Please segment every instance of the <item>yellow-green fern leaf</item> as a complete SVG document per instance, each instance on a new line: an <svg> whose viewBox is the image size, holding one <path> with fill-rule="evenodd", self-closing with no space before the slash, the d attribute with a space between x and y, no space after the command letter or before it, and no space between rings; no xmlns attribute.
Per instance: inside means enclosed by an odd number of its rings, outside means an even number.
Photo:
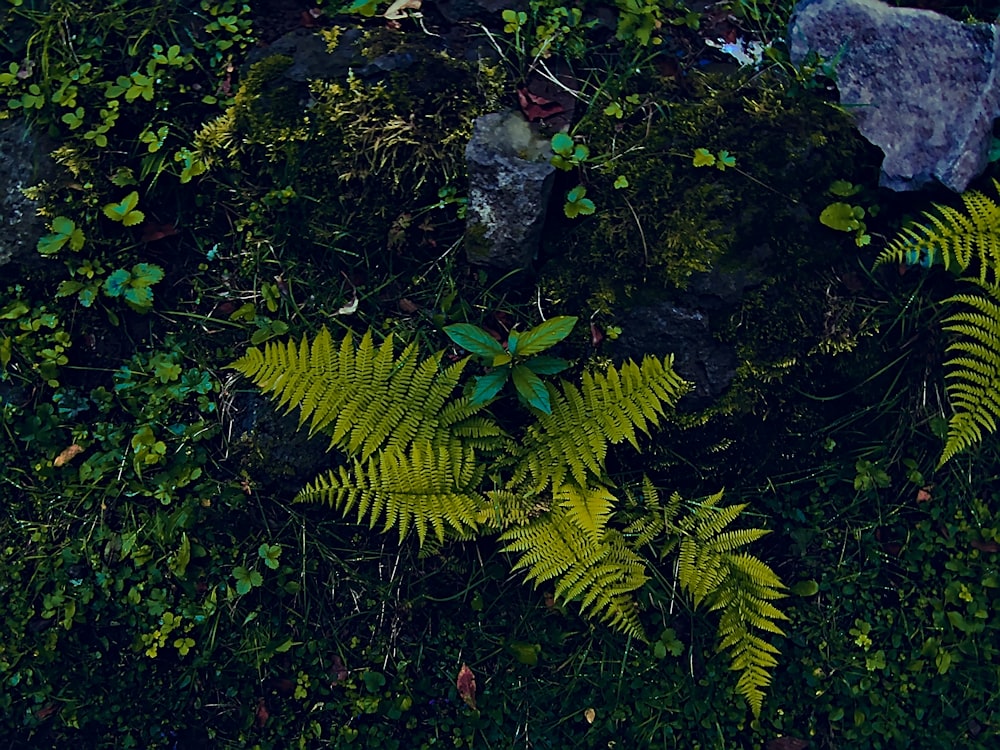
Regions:
<svg viewBox="0 0 1000 750"><path fill-rule="evenodd" d="M996 432L1000 413L1000 290L997 286L971 280L984 290L985 295L959 294L944 301L950 304L960 304L966 307L943 320L943 328L959 337L946 348L953 356L945 362L947 389L953 412L949 422L946 444L938 463L939 467L958 453L981 441L987 435Z"/></svg>
<svg viewBox="0 0 1000 750"><path fill-rule="evenodd" d="M619 533L608 529L596 543L588 533L576 523L563 506L553 506L550 510L524 525L513 527L500 536L505 551L521 553L513 569L526 569L526 579L537 584L552 581L557 600L578 600L585 615L598 618L612 627L638 638L644 638L633 593L647 581L644 563L631 549Z"/></svg>
<svg viewBox="0 0 1000 750"><path fill-rule="evenodd" d="M964 271L976 260L979 265L979 280L984 283L996 283L1000 277L1000 207L991 199L979 191L971 190L961 195L965 211L935 204L936 213L924 212L930 223L924 224L916 223L900 231L876 260L876 267L888 262L916 264L925 256L931 260L940 259L946 269L954 266L960 271ZM994 187L1000 192L1000 182L994 181Z"/></svg>
<svg viewBox="0 0 1000 750"><path fill-rule="evenodd" d="M331 436L331 444L363 460L382 450L399 451L417 440L432 441L443 435L450 435L452 426L479 433L483 439L499 437L499 429L472 422L475 412L482 408L465 404L460 412L446 410L467 360L442 369L439 354L420 360L415 344L408 345L399 356L394 355L392 335L377 347L369 330L356 347L350 333L337 344L327 328L323 328L311 343L304 337L301 342L268 342L263 349L253 348L229 366L244 374L288 412L298 407L300 425L309 422L310 433L323 432ZM447 425L441 422L442 414L451 420Z"/></svg>
<svg viewBox="0 0 1000 750"><path fill-rule="evenodd" d="M477 530L479 516L487 500L477 492L485 469L476 460L474 450L456 445L450 447L419 440L407 452L389 451L363 462L354 460L349 467L341 467L320 476L297 495L295 502L325 502L345 515L354 515L359 522L367 521L372 528L381 522L384 532L396 528L401 540L413 526L422 545L430 528L441 542L450 531L463 536Z"/></svg>
<svg viewBox="0 0 1000 750"><path fill-rule="evenodd" d="M581 487L604 479L604 466L608 445L627 441L638 447L636 429L648 434L649 425L658 425L666 407L674 404L689 387L672 369L672 357L661 359L646 357L640 365L630 361L601 373L585 374L581 389L563 380L557 387L548 385L552 414L538 414L537 422L528 428L523 447L524 460L513 481L527 481L536 490L561 486L570 481Z"/></svg>

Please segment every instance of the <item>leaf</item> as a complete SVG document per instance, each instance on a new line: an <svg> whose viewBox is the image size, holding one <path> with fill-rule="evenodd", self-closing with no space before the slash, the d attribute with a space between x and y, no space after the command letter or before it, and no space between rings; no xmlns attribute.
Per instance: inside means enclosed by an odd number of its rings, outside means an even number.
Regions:
<svg viewBox="0 0 1000 750"><path fill-rule="evenodd" d="M512 377L515 387L519 393L529 405L547 414L551 414L551 405L548 391L539 377L526 366L520 365L513 368Z"/></svg>
<svg viewBox="0 0 1000 750"><path fill-rule="evenodd" d="M728 153L730 152L721 149L718 153L718 159L716 166L720 171L724 171L726 167L735 168L736 164L736 158Z"/></svg>
<svg viewBox="0 0 1000 750"><path fill-rule="evenodd" d="M855 195L862 189L860 185L855 185L848 181L842 180L835 180L830 186L829 190L830 194L840 197L849 197Z"/></svg>
<svg viewBox="0 0 1000 750"><path fill-rule="evenodd" d="M127 303L140 310L146 310L152 306L153 296L152 290L147 286L130 286L125 289L123 296Z"/></svg>
<svg viewBox="0 0 1000 750"><path fill-rule="evenodd" d="M477 405L484 404L494 397L505 385L509 377L510 371L507 369L498 369L476 378L475 385L471 398L471 405Z"/></svg>
<svg viewBox="0 0 1000 750"><path fill-rule="evenodd" d="M117 222L124 222L127 216L134 211L138 203L139 197L137 191L133 191L127 195L118 203L110 203L103 206L103 213L110 219ZM140 217L139 221L143 220Z"/></svg>
<svg viewBox="0 0 1000 750"><path fill-rule="evenodd" d="M517 351L511 350L511 353L524 357L530 356L549 348L565 338L570 334L578 319L573 316L557 316L545 321L521 335Z"/></svg>
<svg viewBox="0 0 1000 750"><path fill-rule="evenodd" d="M265 565L272 570L277 570L280 564L279 560L282 550L281 545L269 545L263 542L258 549L258 555L263 560Z"/></svg>
<svg viewBox="0 0 1000 750"><path fill-rule="evenodd" d="M185 575L187 566L190 562L191 556L191 548L190 541L185 531L182 535L180 546L174 557L170 567L173 573L179 578L183 579Z"/></svg>
<svg viewBox="0 0 1000 750"><path fill-rule="evenodd" d="M569 218L575 218L580 215L590 215L594 213L596 209L595 204L589 199L583 198L578 201L572 202L567 202L564 206L564 213Z"/></svg>
<svg viewBox="0 0 1000 750"><path fill-rule="evenodd" d="M519 84L517 88L517 95L520 109L529 122L541 121L566 112L564 106L558 102L546 98L533 93L523 84ZM518 16L525 15L525 14L519 12Z"/></svg>
<svg viewBox="0 0 1000 750"><path fill-rule="evenodd" d="M142 263L134 265L131 272L132 278L130 282L132 286L141 287L149 286L162 280L164 276L164 269L156 264Z"/></svg>
<svg viewBox="0 0 1000 750"><path fill-rule="evenodd" d="M401 20L409 17L405 10L419 11L421 4L421 0L395 0L383 14L383 17L389 20Z"/></svg>
<svg viewBox="0 0 1000 750"><path fill-rule="evenodd" d="M809 597L815 595L819 590L819 584L814 580L804 580L806 581L801 581L791 587L791 591L795 594L802 597Z"/></svg>
<svg viewBox="0 0 1000 750"><path fill-rule="evenodd" d="M588 724L593 724L596 718L596 711L593 707L588 707L584 712L584 717Z"/></svg>
<svg viewBox="0 0 1000 750"><path fill-rule="evenodd" d="M103 287L106 294L112 297L118 297L122 295L130 280L130 273L124 269L117 269L106 278Z"/></svg>
<svg viewBox="0 0 1000 750"><path fill-rule="evenodd" d="M555 133L551 140L551 147L554 152L563 156L568 157L573 155L574 142L573 138L566 134L566 133Z"/></svg>
<svg viewBox="0 0 1000 750"><path fill-rule="evenodd" d="M623 189L629 187L629 182L627 178L623 175L618 175L614 182L612 186L616 189Z"/></svg>
<svg viewBox="0 0 1000 750"><path fill-rule="evenodd" d="M167 237L177 235L178 231L174 225L169 223L164 224L160 224L152 222L147 222L142 226L143 233L141 239L142 242L147 243L158 241Z"/></svg>
<svg viewBox="0 0 1000 750"><path fill-rule="evenodd" d="M493 357L505 354L503 347L492 336L482 329L471 324L460 323L447 326L443 329L446 335L456 344L463 349L478 356L492 359Z"/></svg>
<svg viewBox="0 0 1000 750"><path fill-rule="evenodd" d="M860 228L860 224L854 210L854 207L849 204L840 202L836 202L827 206L822 212L820 216L820 222L826 226L837 231L852 232Z"/></svg>
<svg viewBox="0 0 1000 750"><path fill-rule="evenodd" d="M459 695L466 704L472 709L476 709L476 683L474 675L471 669L464 663L463 663L456 680L456 685Z"/></svg>
<svg viewBox="0 0 1000 750"><path fill-rule="evenodd" d="M523 364L538 375L550 375L557 374L569 367L571 363L567 360L561 358L545 355L532 357Z"/></svg>
<svg viewBox="0 0 1000 750"><path fill-rule="evenodd" d="M73 443L58 454L58 455L53 461L53 465L56 467L60 467L66 464L85 449L83 447L75 443Z"/></svg>
<svg viewBox="0 0 1000 750"><path fill-rule="evenodd" d="M518 662L530 666L535 666L538 662L538 656L541 649L540 644L531 644L523 642L514 642L508 645L508 649Z"/></svg>
<svg viewBox="0 0 1000 750"><path fill-rule="evenodd" d="M696 167L714 166L717 158L711 152L704 148L696 148L693 159L693 165Z"/></svg>
<svg viewBox="0 0 1000 750"><path fill-rule="evenodd" d="M520 334L515 330L511 330L508 335L507 348L509 355L513 356L517 356L520 354L519 349Z"/></svg>

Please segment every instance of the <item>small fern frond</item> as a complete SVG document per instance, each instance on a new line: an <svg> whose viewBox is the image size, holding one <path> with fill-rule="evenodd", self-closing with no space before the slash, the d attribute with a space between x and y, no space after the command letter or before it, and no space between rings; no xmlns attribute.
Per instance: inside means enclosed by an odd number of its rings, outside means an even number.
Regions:
<svg viewBox="0 0 1000 750"><path fill-rule="evenodd" d="M628 441L638 449L637 430L648 434L649 425L658 425L666 406L673 405L689 387L673 370L671 356L662 360L647 356L640 365L630 361L617 368L613 366L603 373L585 374L581 389L562 380L558 387L548 385L552 414L538 414L537 422L528 428L523 448L524 459L520 471L514 478L517 483L527 479L537 492L550 486L558 488L570 480L581 487L603 479L605 461L608 445Z"/></svg>
<svg viewBox="0 0 1000 750"><path fill-rule="evenodd" d="M514 570L526 569L526 580L538 583L553 581L556 599L564 601L579 600L584 614L601 620L610 626L636 638L644 638L633 593L647 581L644 563L629 547L621 535L608 528L597 542L579 525L564 507L558 505L524 525L512 527L499 537L505 545L504 551L520 553L520 557L513 567Z"/></svg>
<svg viewBox="0 0 1000 750"><path fill-rule="evenodd" d="M483 464L477 463L474 450L454 444L450 447L419 440L411 446L408 452L388 451L365 462L354 460L350 468L342 467L320 476L296 496L295 502L325 502L346 516L354 514L359 523L367 520L371 528L382 522L384 532L397 528L401 541L411 527L415 528L420 544L424 544L429 528L442 543L447 534L467 535L478 530L478 518L487 501L478 491L484 472Z"/></svg>
<svg viewBox="0 0 1000 750"><path fill-rule="evenodd" d="M268 342L263 349L253 348L229 366L244 374L288 412L300 408L299 424L310 423L310 435L323 431L331 436L330 448L337 447L364 460L381 450L401 451L417 440L432 441L449 430L439 421L442 412L454 418L457 411L443 412L455 389L467 359L442 369L440 353L419 361L416 345L410 344L398 357L393 354L393 336L389 336L376 348L370 330L356 347L349 333L337 346L328 329L323 328L311 343L304 337L301 342ZM470 426L468 422L479 408L466 404L454 424ZM490 429L480 424L479 430L485 438Z"/></svg>
<svg viewBox="0 0 1000 750"><path fill-rule="evenodd" d="M613 508L618 500L605 488L582 488L572 484L562 485L559 490L553 493L553 500L564 508L570 517L590 538L593 543L598 543L604 533Z"/></svg>
<svg viewBox="0 0 1000 750"><path fill-rule="evenodd" d="M946 270L955 265L959 271L964 271L976 260L979 264L979 280L983 283L997 283L1000 278L1000 206L980 191L971 190L961 195L966 212L950 207L934 204L936 213L924 212L930 224L916 223L901 230L875 261L875 267L889 262L916 265L923 253L932 261L940 258ZM1000 182L994 179L994 187L1000 192Z"/></svg>
<svg viewBox="0 0 1000 750"><path fill-rule="evenodd" d="M943 329L959 337L945 349L954 356L946 361L946 388L953 411L949 421L946 443L938 463L939 468L958 453L982 441L985 435L995 433L1000 415L1000 288L991 284L985 284L971 280L984 290L985 295L959 294L945 300L945 304L960 304L966 307L943 320Z"/></svg>

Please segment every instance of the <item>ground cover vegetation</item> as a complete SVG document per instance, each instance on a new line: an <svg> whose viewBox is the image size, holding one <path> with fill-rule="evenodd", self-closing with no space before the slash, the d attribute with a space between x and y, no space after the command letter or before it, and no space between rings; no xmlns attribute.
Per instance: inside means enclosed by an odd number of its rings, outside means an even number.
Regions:
<svg viewBox="0 0 1000 750"><path fill-rule="evenodd" d="M8 262L0 308L0 622L0 722L3 747L692 747L993 747L997 734L1000 521L996 488L1000 303L995 167L964 196L928 195L923 206L876 189L878 162L837 104L828 60L791 67L782 44L790 4L736 0L706 7L669 0L529 1L459 24L434 3L163 0L152 3L7 0L0 12L0 128L28 126L43 165L24 191L47 225L36 247ZM476 115L518 108L549 137L558 179L540 252L531 270L499 274L464 262L465 149ZM711 335L737 353L734 382L707 406L690 400L669 352L643 351L630 312L697 289L718 273L746 283L710 316ZM295 48L279 47L284 32L316 37L350 62L327 75L303 75ZM760 42L761 59L741 68L721 46Z"/></svg>

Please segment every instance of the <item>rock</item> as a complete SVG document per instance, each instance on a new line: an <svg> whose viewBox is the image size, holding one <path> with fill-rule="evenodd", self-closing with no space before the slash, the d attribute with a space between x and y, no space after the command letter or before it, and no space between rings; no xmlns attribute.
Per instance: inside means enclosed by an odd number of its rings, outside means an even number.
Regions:
<svg viewBox="0 0 1000 750"><path fill-rule="evenodd" d="M519 112L485 114L475 120L473 135L465 151L470 183L467 208L466 251L469 262L507 270L526 267L536 256L554 179L555 168L549 163L551 153L549 140L539 135Z"/></svg>
<svg viewBox="0 0 1000 750"><path fill-rule="evenodd" d="M38 240L46 231L45 221L37 215L35 202L24 195L23 189L35 185L52 175L54 166L45 149L23 121L16 120L0 124L0 266L13 262L33 261L39 258L36 249Z"/></svg>
<svg viewBox="0 0 1000 750"><path fill-rule="evenodd" d="M961 192L985 169L994 118L1000 113L997 73L998 28L990 24L964 24L930 11L891 7L875 0L805 0L796 6L789 27L789 43L792 61L799 65L811 51L834 63L841 105L851 111L861 134L885 153L880 184L895 191L916 190L935 178L953 191Z"/></svg>

